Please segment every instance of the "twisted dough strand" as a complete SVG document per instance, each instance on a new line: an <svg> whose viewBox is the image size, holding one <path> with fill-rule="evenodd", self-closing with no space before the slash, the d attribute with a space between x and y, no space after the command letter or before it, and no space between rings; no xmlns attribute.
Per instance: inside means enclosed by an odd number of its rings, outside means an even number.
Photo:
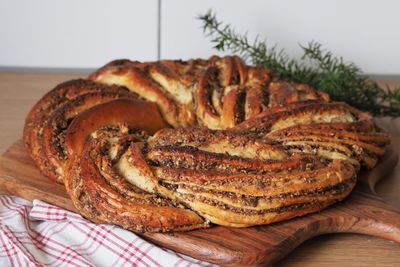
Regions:
<svg viewBox="0 0 400 267"><path fill-rule="evenodd" d="M60 84L40 99L31 110L26 119L23 136L23 140L31 156L41 171L44 174L53 180L62 183L63 179L63 170L68 156L65 151L64 142L65 131L73 118L83 111L91 107L110 100L120 98L131 98L136 99L138 95L121 86L113 85L109 86L95 83L87 80L77 79Z"/></svg>
<svg viewBox="0 0 400 267"><path fill-rule="evenodd" d="M276 81L269 86L273 77L269 70L261 67L246 66L241 59L235 56L228 56L221 58L213 55L209 60L167 61L140 63L127 60L117 60L106 65L88 77L92 80L107 84L117 84L122 85L139 94L142 98L157 103L164 118L169 124L175 127L185 127L199 124L211 129L224 129L232 127L274 106L300 101L313 100L328 101L329 97L323 93L317 93L307 86L281 81Z"/></svg>
<svg viewBox="0 0 400 267"><path fill-rule="evenodd" d="M317 211L347 196L355 185L357 171L361 168L372 168L385 151L385 147L390 141L388 134L379 129L369 115L342 103L330 102L328 94L317 92L306 85L276 79L269 70L258 66L247 66L236 56L219 57L214 56L207 60L199 59L186 61L174 60L141 63L136 61L118 60L111 62L90 75L89 80L77 80L63 83L44 96L33 108L27 117L24 133L24 141L32 157L43 173L59 182L63 181L73 203L82 215L96 222L116 224L134 231L182 231L207 227L212 223L235 227L242 227L270 223Z"/></svg>

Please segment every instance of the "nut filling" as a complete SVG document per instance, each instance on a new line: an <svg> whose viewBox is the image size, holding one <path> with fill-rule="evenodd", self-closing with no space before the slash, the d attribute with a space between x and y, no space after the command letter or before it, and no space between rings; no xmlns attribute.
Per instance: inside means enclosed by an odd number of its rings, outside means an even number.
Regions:
<svg viewBox="0 0 400 267"><path fill-rule="evenodd" d="M362 168L369 169L374 167L390 142L390 136L377 126L370 115L341 102L332 102L327 94L316 91L306 85L279 79L268 69L258 66L248 66L237 56L213 57L208 59L172 60L149 62L122 60L112 61L85 78L61 83L40 99L30 112L26 120L23 139L29 153L43 174L57 182L63 183L76 209L85 217L95 222L115 224L133 231L146 232L185 231L209 227L215 224L233 227L245 227L273 223L320 210L347 197L355 185L357 174Z"/></svg>

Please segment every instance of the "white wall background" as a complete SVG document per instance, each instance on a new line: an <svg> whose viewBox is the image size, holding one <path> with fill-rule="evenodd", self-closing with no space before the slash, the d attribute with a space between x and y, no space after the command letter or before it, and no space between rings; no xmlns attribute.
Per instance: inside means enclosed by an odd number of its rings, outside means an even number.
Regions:
<svg viewBox="0 0 400 267"><path fill-rule="evenodd" d="M140 60L154 60L157 56L158 34L158 0L118 0L114 1L92 0L81 1L77 0L0 0L0 66L48 67L75 68L91 68L100 66L109 61L116 58L136 58Z"/></svg>
<svg viewBox="0 0 400 267"><path fill-rule="evenodd" d="M203 34L196 16L212 8L220 20L231 23L240 32L248 31L251 38L258 34L262 37L266 37L269 43L285 48L289 55L298 56L301 52L297 43L304 44L312 40L322 43L325 47L349 61L353 61L369 74L400 75L400 1L390 0L340 0L332 1L310 0L148 0L117 0L113 1L97 0L80 1L76 0L0 0L0 67L30 67L97 68L113 58L128 58L140 60L154 60L158 58L179 58L208 57L216 52L211 47L211 43Z"/></svg>

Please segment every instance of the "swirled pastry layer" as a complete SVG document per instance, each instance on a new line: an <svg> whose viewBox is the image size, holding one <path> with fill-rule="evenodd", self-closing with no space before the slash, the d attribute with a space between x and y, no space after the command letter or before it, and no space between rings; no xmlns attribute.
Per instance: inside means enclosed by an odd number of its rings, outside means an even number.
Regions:
<svg viewBox="0 0 400 267"><path fill-rule="evenodd" d="M124 60L113 61L92 74L89 78L94 81L109 84L116 84L125 86L138 94L144 99L157 103L163 116L168 123L175 127L185 127L199 124L211 129L224 129L232 127L266 110L270 107L299 101L312 100L328 101L329 97L324 93L319 93L304 85L280 81L271 82L273 78L271 71L262 67L245 65L241 59L235 56L227 56L222 58L214 56L207 60L200 59L185 61L175 61L167 60L155 62L141 63Z"/></svg>
<svg viewBox="0 0 400 267"><path fill-rule="evenodd" d="M43 173L50 178L59 182L63 181L63 169L68 156L65 151L64 142L64 138L65 132L73 118L83 111L91 107L110 100L120 98L131 98L136 99L138 95L124 87L115 85L109 86L92 82L88 80L79 79L68 81L57 86L40 99L32 109L26 119L23 138L24 142L36 164Z"/></svg>
<svg viewBox="0 0 400 267"><path fill-rule="evenodd" d="M166 60L154 62L141 62L125 60L113 61L91 74L87 80L81 79L62 83L48 93L33 107L26 120L24 131L24 142L36 164L44 174L59 182L63 182L74 205L81 214L92 221L119 225L134 231L181 231L209 227L211 223L234 227L244 227L280 221L320 210L346 197L355 186L357 173L362 168L373 168L385 151L385 147L390 141L388 134L376 126L371 116L344 103L331 102L328 95L314 90L306 85L277 79L270 70L257 66L248 66L237 56L213 57L207 60Z"/></svg>

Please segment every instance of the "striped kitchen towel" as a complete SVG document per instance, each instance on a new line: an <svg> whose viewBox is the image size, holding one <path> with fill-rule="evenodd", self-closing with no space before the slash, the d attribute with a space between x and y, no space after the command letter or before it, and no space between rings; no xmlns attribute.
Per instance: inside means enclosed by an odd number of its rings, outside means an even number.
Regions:
<svg viewBox="0 0 400 267"><path fill-rule="evenodd" d="M31 202L12 196L0 196L0 266L133 266L215 266L209 263L197 260L156 246L142 239L135 234L116 226L91 223L77 214L48 204L38 200Z"/></svg>

